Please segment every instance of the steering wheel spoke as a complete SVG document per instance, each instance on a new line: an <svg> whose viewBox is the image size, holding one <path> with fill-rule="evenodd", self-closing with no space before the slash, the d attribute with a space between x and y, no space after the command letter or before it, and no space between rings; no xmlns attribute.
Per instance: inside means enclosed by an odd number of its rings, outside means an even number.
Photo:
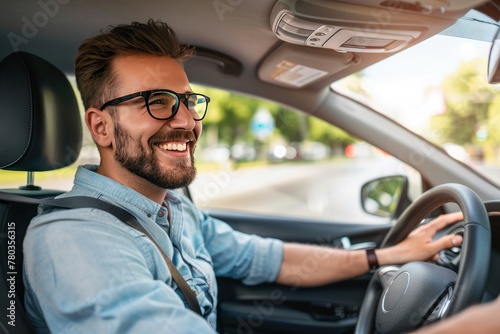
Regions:
<svg viewBox="0 0 500 334"><path fill-rule="evenodd" d="M399 270L401 266L385 266L380 268L376 271L376 273L377 277L384 291L389 285L396 274Z"/></svg>
<svg viewBox="0 0 500 334"><path fill-rule="evenodd" d="M449 286L446 292L440 299L438 303L431 313L427 318L424 323L424 325L426 325L441 319L443 318L450 304L453 294L454 289L453 286Z"/></svg>

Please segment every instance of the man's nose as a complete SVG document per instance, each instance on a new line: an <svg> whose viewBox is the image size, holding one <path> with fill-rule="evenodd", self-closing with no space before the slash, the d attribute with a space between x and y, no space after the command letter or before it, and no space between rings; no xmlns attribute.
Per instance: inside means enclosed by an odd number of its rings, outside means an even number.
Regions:
<svg viewBox="0 0 500 334"><path fill-rule="evenodd" d="M185 104L181 101L180 105L179 103L179 108L175 116L171 119L169 123L171 127L177 129L181 129L190 131L194 129L196 121L193 119L193 115L188 109Z"/></svg>

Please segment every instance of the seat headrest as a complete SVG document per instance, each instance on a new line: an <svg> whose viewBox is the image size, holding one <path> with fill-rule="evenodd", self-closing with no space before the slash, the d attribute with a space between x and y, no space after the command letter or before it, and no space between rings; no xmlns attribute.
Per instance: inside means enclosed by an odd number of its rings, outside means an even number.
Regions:
<svg viewBox="0 0 500 334"><path fill-rule="evenodd" d="M38 56L24 52L14 52L0 62L0 169L23 171L46 171L61 168L71 164L78 158L82 143L82 127L78 104L72 87L65 75L56 67Z"/></svg>

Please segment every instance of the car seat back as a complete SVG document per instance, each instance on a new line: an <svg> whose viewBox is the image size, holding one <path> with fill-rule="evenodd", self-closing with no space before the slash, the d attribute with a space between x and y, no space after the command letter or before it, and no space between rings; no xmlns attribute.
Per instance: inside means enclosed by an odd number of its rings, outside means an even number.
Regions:
<svg viewBox="0 0 500 334"><path fill-rule="evenodd" d="M64 74L57 68L42 58L26 52L15 52L3 59L0 64L0 169L27 172L27 183L16 189L0 189L4 193L22 195L37 198L54 197L62 191L42 189L34 184L33 172L55 170L72 164L78 157L82 143L82 129L79 108L73 88ZM37 205L6 200L2 200L0 206L0 309L7 310L7 316L0 317L0 327L2 332L11 333L31 333L32 329L24 311L24 287L22 279L23 261L22 246L26 230L32 218L37 212Z"/></svg>

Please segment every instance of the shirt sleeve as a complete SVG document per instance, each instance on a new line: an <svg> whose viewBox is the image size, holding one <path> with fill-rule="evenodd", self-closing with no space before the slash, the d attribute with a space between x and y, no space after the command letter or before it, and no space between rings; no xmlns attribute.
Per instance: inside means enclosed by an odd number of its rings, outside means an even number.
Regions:
<svg viewBox="0 0 500 334"><path fill-rule="evenodd" d="M24 243L26 298L26 308L34 325L42 332L45 325L54 333L158 333L174 327L178 333L216 333L205 319L188 309L173 289L163 281L154 278L148 266L147 251L140 252L145 243L135 239L145 237L137 233L132 233L129 228L106 213L92 209L79 209L79 214L69 218L67 213L56 212L35 218L28 230ZM35 319L37 314L43 314L43 318Z"/></svg>
<svg viewBox="0 0 500 334"><path fill-rule="evenodd" d="M271 238L263 238L259 236L242 233L233 229L226 223L222 221L211 217L204 212L200 212L206 248L211 255L216 275L226 277L237 279L242 279L245 284L252 285L268 282L274 282L278 275L281 267L283 256L283 242L279 240Z"/></svg>

